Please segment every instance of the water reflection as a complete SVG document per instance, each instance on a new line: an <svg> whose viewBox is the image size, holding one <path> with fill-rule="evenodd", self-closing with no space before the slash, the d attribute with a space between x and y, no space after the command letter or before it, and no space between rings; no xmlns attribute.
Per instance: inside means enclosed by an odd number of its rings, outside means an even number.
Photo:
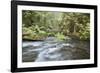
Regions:
<svg viewBox="0 0 100 73"><path fill-rule="evenodd" d="M59 41L55 38L53 37L49 37L44 41L23 41L22 56L23 63L24 62L35 62L50 61L54 61L69 60L84 59L89 59L90 57L90 50L89 41L83 41L72 39L70 39L66 41Z"/></svg>

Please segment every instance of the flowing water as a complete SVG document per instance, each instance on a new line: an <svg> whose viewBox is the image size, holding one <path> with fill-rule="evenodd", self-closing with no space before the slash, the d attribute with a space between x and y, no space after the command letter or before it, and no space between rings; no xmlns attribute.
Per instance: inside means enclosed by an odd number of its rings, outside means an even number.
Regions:
<svg viewBox="0 0 100 73"><path fill-rule="evenodd" d="M54 37L48 37L46 40L42 41L23 41L22 56L22 61L25 62L35 62L50 61L54 61L73 60L85 59L89 59L90 57L90 48L89 44L90 45L89 41L84 41L76 40L71 38L66 40L67 41L60 41L58 40Z"/></svg>

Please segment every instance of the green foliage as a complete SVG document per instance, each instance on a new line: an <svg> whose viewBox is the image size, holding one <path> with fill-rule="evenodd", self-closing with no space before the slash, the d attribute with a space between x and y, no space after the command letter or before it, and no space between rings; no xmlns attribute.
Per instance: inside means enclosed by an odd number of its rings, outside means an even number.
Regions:
<svg viewBox="0 0 100 73"><path fill-rule="evenodd" d="M55 35L58 40L65 40L66 39L65 35L62 35L64 34L57 32L59 33L55 34Z"/></svg>
<svg viewBox="0 0 100 73"><path fill-rule="evenodd" d="M88 26L79 31L80 39L87 40L90 38L90 32L89 28L90 30L89 25L91 24L87 24Z"/></svg>
<svg viewBox="0 0 100 73"><path fill-rule="evenodd" d="M37 11L23 10L22 12L22 16L23 32L23 39L41 40L45 39L46 37L53 36L57 38L58 40L62 40L67 39L64 37L67 37L69 35L76 36L80 39L85 40L89 40L90 38L90 14L86 13L80 13L76 12L78 13L72 12L51 12L41 11Z"/></svg>

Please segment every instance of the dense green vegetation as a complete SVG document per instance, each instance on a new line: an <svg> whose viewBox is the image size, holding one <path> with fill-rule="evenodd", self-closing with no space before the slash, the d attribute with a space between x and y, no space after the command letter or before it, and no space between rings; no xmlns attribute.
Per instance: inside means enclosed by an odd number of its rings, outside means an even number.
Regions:
<svg viewBox="0 0 100 73"><path fill-rule="evenodd" d="M22 33L23 39L39 40L43 40L47 37L52 36L57 37L58 40L63 40L67 38L69 37L67 36L73 37L73 36L78 38L82 40L89 40L90 38L90 14L86 13L80 13L76 12L78 13L72 12L53 12L39 11L35 11L23 10L22 13L22 21L23 35Z"/></svg>

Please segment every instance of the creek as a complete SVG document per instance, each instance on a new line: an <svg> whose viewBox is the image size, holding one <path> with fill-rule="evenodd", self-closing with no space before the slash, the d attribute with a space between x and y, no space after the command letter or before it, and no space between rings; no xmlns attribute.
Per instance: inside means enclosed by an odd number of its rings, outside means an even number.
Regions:
<svg viewBox="0 0 100 73"><path fill-rule="evenodd" d="M50 61L57 61L70 60L74 60L85 59L89 59L90 57L90 43L89 41L85 41L74 39L71 38L66 40L62 41L57 40L55 37L49 37L44 40L42 41L23 41L22 54L22 61L25 62L35 62Z"/></svg>

